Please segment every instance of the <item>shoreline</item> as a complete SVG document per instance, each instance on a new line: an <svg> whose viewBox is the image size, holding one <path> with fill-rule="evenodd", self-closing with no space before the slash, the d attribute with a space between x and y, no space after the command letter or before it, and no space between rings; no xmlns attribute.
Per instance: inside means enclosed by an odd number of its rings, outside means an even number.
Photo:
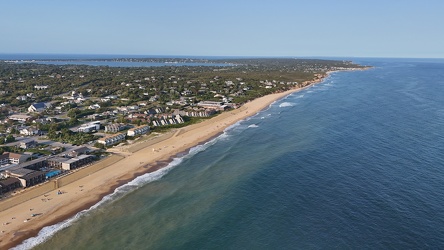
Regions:
<svg viewBox="0 0 444 250"><path fill-rule="evenodd" d="M62 222L74 216L80 212L90 208L102 200L106 196L113 193L117 188L142 175L156 171L165 167L172 162L174 158L181 157L189 153L192 148L205 143L219 136L229 127L236 123L256 114L265 109L275 102L291 94L301 91L325 80L333 72L326 72L323 76L307 82L308 86L293 89L260 97L246 103L236 110L227 111L206 121L171 131L172 135L167 133L125 147L138 149L133 152L122 151L125 148L114 148L110 151L123 158L83 178L79 179L60 188L64 194L56 195L54 190L3 211L0 217L1 236L0 249L7 249L21 244L24 240L38 235L42 228ZM39 215L31 218L31 214L39 213Z"/></svg>

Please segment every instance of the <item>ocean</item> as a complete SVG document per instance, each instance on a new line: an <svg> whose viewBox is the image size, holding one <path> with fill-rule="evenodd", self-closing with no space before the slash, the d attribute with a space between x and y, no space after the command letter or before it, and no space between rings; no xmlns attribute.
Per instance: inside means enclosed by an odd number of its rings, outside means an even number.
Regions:
<svg viewBox="0 0 444 250"><path fill-rule="evenodd" d="M443 249L444 243L444 59L376 59L354 58L354 62L374 67L368 70L333 73L321 83L273 103L269 108L225 130L223 134L209 142L192 149L189 154L177 158L164 169L142 176L118 189L95 206L62 223L43 229L38 236L26 241L16 249L31 248L45 240L34 249L284 249Z"/></svg>

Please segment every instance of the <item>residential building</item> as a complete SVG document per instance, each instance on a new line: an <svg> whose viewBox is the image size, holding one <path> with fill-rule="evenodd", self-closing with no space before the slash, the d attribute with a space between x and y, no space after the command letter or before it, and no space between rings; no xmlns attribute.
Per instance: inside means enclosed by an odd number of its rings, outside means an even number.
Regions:
<svg viewBox="0 0 444 250"><path fill-rule="evenodd" d="M111 125L106 125L105 128L105 132L108 133L116 133L124 129L125 127L125 125L121 124L109 124Z"/></svg>
<svg viewBox="0 0 444 250"><path fill-rule="evenodd" d="M198 103L197 102L197 106L218 110L225 110L229 107L227 105L223 105L223 103L222 102L208 101L202 101Z"/></svg>
<svg viewBox="0 0 444 250"><path fill-rule="evenodd" d="M141 126L134 128L132 128L127 131L127 135L129 136L133 136L145 134L149 132L150 131L150 127L146 125L142 126Z"/></svg>
<svg viewBox="0 0 444 250"><path fill-rule="evenodd" d="M19 154L17 153L5 152L1 155L0 156L0 165L11 164L19 164L24 162L31 156Z"/></svg>
<svg viewBox="0 0 444 250"><path fill-rule="evenodd" d="M80 155L88 153L92 151L90 148L82 146L79 147L74 149L66 153L67 156L72 157L76 157Z"/></svg>
<svg viewBox="0 0 444 250"><path fill-rule="evenodd" d="M40 130L34 127L24 127L19 130L19 132L22 136L23 135L31 136L40 134Z"/></svg>
<svg viewBox="0 0 444 250"><path fill-rule="evenodd" d="M69 160L69 158L59 157L50 157L52 158L48 158L47 161L48 166L52 168L56 168L61 169L62 167L62 163L68 160Z"/></svg>
<svg viewBox="0 0 444 250"><path fill-rule="evenodd" d="M87 133L94 131L94 130L97 131L100 129L100 121L94 121L96 122L92 122L85 124L84 124L77 129L78 132L82 132Z"/></svg>
<svg viewBox="0 0 444 250"><path fill-rule="evenodd" d="M45 173L41 171L24 168L20 166L16 166L16 167L6 170L6 172L9 177L13 177L17 178L20 182L22 187L27 187L32 186L45 181Z"/></svg>
<svg viewBox="0 0 444 250"><path fill-rule="evenodd" d="M94 110L97 109L101 108L99 104L92 104L94 105L90 105L89 108L90 109Z"/></svg>
<svg viewBox="0 0 444 250"><path fill-rule="evenodd" d="M69 159L61 163L61 168L65 170L72 170L83 166L90 163L94 160L95 156L91 155L80 155L80 156Z"/></svg>
<svg viewBox="0 0 444 250"><path fill-rule="evenodd" d="M6 152L4 154L0 155L0 166L3 165L9 164L9 158L7 154L5 154Z"/></svg>
<svg viewBox="0 0 444 250"><path fill-rule="evenodd" d="M164 126L168 125L179 124L184 123L184 122L183 118L179 115L173 115L175 116L168 115L170 116L162 116L157 120L153 120L152 123L155 126Z"/></svg>
<svg viewBox="0 0 444 250"><path fill-rule="evenodd" d="M41 112L51 107L50 103L45 103L41 102L40 103L36 103L32 104L29 108L28 106L28 112Z"/></svg>
<svg viewBox="0 0 444 250"><path fill-rule="evenodd" d="M20 148L25 149L34 148L37 144L35 140L31 139L26 139L21 141L20 140L19 146Z"/></svg>
<svg viewBox="0 0 444 250"><path fill-rule="evenodd" d="M28 121L31 117L32 116L20 114L15 114L8 117L11 120L17 121L24 122Z"/></svg>
<svg viewBox="0 0 444 250"><path fill-rule="evenodd" d="M124 140L125 140L125 134L114 134L116 135L112 135L99 139L97 142L102 144L106 146L109 146L114 145Z"/></svg>
<svg viewBox="0 0 444 250"><path fill-rule="evenodd" d="M9 178L0 179L0 195L4 194L13 190L20 187L21 185L20 179L12 177L7 177Z"/></svg>
<svg viewBox="0 0 444 250"><path fill-rule="evenodd" d="M43 90L48 88L50 86L46 85L35 85L34 88L38 90Z"/></svg>
<svg viewBox="0 0 444 250"><path fill-rule="evenodd" d="M39 170L43 168L48 167L48 164L47 159L50 157L42 157L44 158L39 158L29 161L22 163L19 165L18 165L19 167L34 170Z"/></svg>
<svg viewBox="0 0 444 250"><path fill-rule="evenodd" d="M17 96L16 99L20 101L26 101L27 100L27 96Z"/></svg>

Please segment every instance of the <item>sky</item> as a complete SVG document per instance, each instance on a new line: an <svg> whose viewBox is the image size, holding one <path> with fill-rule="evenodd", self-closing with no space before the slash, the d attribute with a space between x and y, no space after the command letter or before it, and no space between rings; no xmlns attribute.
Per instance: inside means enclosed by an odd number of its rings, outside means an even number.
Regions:
<svg viewBox="0 0 444 250"><path fill-rule="evenodd" d="M399 57L422 58L444 58L444 13L444 1L440 0L242 0L105 0L77 0L67 1L45 0L2 0L0 4L0 53L102 54L137 55L241 56L292 57Z"/></svg>

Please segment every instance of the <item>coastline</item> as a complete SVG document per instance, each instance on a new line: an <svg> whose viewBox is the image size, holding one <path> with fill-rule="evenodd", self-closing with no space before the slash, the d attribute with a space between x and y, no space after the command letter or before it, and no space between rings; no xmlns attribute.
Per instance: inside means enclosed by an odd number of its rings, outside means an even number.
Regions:
<svg viewBox="0 0 444 250"><path fill-rule="evenodd" d="M278 100L286 96L310 87L315 84L323 81L332 72L328 72L321 77L308 82L307 86L264 96L251 101L235 110L225 112L208 120L182 128L173 131L130 146L136 149L133 153L128 152L121 148L113 148L114 154L120 155L121 159L100 170L60 188L63 194L59 196L53 191L27 201L3 211L0 216L1 225L1 231L0 249L6 249L16 246L26 239L37 235L42 228L61 222L92 206L100 201L107 195L113 193L116 188L142 175L161 169L170 163L175 157L182 156L188 153L190 149L209 141L223 133L225 129L234 124L256 114ZM31 214L40 214L32 218Z"/></svg>

